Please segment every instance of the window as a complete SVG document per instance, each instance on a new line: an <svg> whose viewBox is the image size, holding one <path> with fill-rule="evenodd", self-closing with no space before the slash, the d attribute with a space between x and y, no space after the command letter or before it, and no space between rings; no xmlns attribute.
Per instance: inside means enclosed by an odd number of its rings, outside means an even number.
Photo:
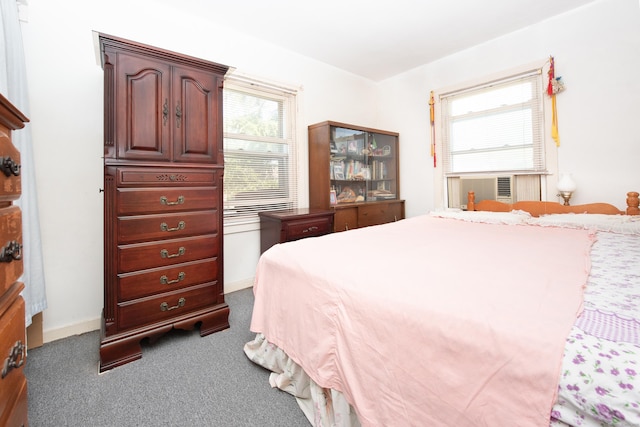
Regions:
<svg viewBox="0 0 640 427"><path fill-rule="evenodd" d="M443 157L442 164L443 177L446 182L448 207L462 207L466 204L467 190L472 189L476 194L476 202L485 198L497 199L510 203L520 200L541 200L541 176L546 173L542 69L535 69L482 84L446 93L440 94ZM500 184L507 182L509 191L501 192Z"/></svg>
<svg viewBox="0 0 640 427"><path fill-rule="evenodd" d="M225 224L257 219L257 212L264 211L295 208L298 202L295 127L295 115L296 95L294 91L285 90L255 81L231 76L225 81L224 96L224 216Z"/></svg>
<svg viewBox="0 0 640 427"><path fill-rule="evenodd" d="M440 96L443 121L443 162L444 172L447 176L474 173L522 173L543 172L545 167L544 156L544 132L541 71L536 71Z"/></svg>

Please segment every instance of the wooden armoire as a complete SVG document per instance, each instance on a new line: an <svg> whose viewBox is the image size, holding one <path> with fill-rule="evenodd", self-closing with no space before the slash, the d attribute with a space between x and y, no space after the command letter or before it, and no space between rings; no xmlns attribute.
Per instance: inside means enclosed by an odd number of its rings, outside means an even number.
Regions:
<svg viewBox="0 0 640 427"><path fill-rule="evenodd" d="M0 426L28 426L27 395L27 381L24 372L27 348L25 322L25 303L20 293L24 288L24 284L18 281L23 273L23 249L22 216L21 209L13 203L19 199L22 191L21 182L21 154L12 141L12 132L25 126L28 119L2 95L0 95L0 173L0 227L0 367L1 371L0 382Z"/></svg>
<svg viewBox="0 0 640 427"><path fill-rule="evenodd" d="M222 89L226 66L100 33L99 39L104 75L104 302L100 348L100 372L105 371L142 357L141 340L148 339L153 341L173 328L191 329L199 325L202 336L228 328L229 309L224 299L223 270L222 178L223 174L222 117Z"/></svg>

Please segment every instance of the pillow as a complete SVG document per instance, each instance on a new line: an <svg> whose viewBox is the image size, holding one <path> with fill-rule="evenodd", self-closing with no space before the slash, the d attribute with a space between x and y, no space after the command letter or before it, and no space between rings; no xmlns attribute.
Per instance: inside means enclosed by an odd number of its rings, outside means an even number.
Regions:
<svg viewBox="0 0 640 427"><path fill-rule="evenodd" d="M504 224L511 225L526 224L531 215L527 212L514 210L510 212L469 211L455 210L451 210L434 212L430 212L430 216L444 218L456 219L471 222L476 222L494 224Z"/></svg>
<svg viewBox="0 0 640 427"><path fill-rule="evenodd" d="M550 226L585 229L626 234L633 234L640 235L640 216L624 215L588 214L582 214L568 213L566 214L553 214L543 215L537 218L531 218L528 222L529 224L543 226Z"/></svg>

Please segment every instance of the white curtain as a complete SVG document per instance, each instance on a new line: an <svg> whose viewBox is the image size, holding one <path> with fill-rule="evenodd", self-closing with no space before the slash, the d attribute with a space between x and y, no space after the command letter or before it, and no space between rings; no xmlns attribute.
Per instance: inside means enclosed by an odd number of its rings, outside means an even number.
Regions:
<svg viewBox="0 0 640 427"><path fill-rule="evenodd" d="M21 173L22 195L20 199L16 204L21 207L23 218L23 253L24 273L21 279L25 284L25 288L22 294L26 304L26 326L30 325L32 316L47 308L44 271L42 254L33 153L30 124L28 122L25 128L14 132L12 138L14 143L21 153ZM24 53L21 30L18 12L18 3L14 0L0 0L0 22L2 31L0 35L0 92L26 116L30 117L28 92L26 74Z"/></svg>

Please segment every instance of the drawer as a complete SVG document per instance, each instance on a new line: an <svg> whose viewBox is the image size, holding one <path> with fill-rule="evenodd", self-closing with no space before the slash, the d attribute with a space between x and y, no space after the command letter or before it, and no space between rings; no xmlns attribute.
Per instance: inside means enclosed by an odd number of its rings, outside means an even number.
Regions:
<svg viewBox="0 0 640 427"><path fill-rule="evenodd" d="M167 293L152 297L118 304L118 315L116 316L119 329L126 329L134 327L140 327L149 324L158 322L169 321L175 318L206 307L211 307L217 303L218 295L221 291L220 286L216 283L210 282L205 284L194 286L194 287Z"/></svg>
<svg viewBox="0 0 640 427"><path fill-rule="evenodd" d="M332 217L320 217L304 219L292 220L287 221L282 224L283 231L285 235L285 241L291 241L307 237L318 236L330 233L332 226Z"/></svg>
<svg viewBox="0 0 640 427"><path fill-rule="evenodd" d="M119 302L121 302L192 286L201 283L216 281L218 277L218 262L216 258L180 264L174 266L159 268L131 273L122 274L118 275Z"/></svg>
<svg viewBox="0 0 640 427"><path fill-rule="evenodd" d="M22 246L22 217L20 208L16 206L11 206L6 208L0 209L0 255L5 255L0 257L0 295L4 293L12 284L16 282L23 273Z"/></svg>
<svg viewBox="0 0 640 427"><path fill-rule="evenodd" d="M117 211L118 215L135 215L149 213L168 213L181 211L206 210L216 209L219 204L219 198L218 194L219 190L215 187L196 188L190 187L185 187L181 188L150 188L146 189L132 188L121 188L117 189L116 197Z"/></svg>
<svg viewBox="0 0 640 427"><path fill-rule="evenodd" d="M21 193L21 157L19 152L11 142L10 135L5 128L0 128L0 155L2 158L2 163L0 163L0 201L12 201L18 199Z"/></svg>
<svg viewBox="0 0 640 427"><path fill-rule="evenodd" d="M7 402L7 413L0 413L0 425L5 426L28 426L28 412L27 389L27 382L26 377L23 377L18 389L16 390L13 402Z"/></svg>
<svg viewBox="0 0 640 427"><path fill-rule="evenodd" d="M118 266L118 273L124 273L160 267L164 267L181 263L216 257L219 255L219 251L220 241L218 235L207 235L189 238L165 240L158 242L152 242L140 244L124 245L119 246L117 250Z"/></svg>
<svg viewBox="0 0 640 427"><path fill-rule="evenodd" d="M335 207L334 227L334 231L338 232L358 228L358 207L340 208Z"/></svg>
<svg viewBox="0 0 640 427"><path fill-rule="evenodd" d="M15 355L12 359L16 365L20 365L4 372L4 377L0 379L0 414L4 415L10 413L15 405L18 391L22 388L25 377L23 372L26 355L25 322L24 320L25 314L24 301L22 297L18 296L0 318L0 370L4 370L5 365L9 360L11 354Z"/></svg>
<svg viewBox="0 0 640 427"><path fill-rule="evenodd" d="M222 169L181 169L159 168L126 167L122 167L116 169L116 183L118 187L125 186L135 187L146 186L217 186L220 180Z"/></svg>
<svg viewBox="0 0 640 427"><path fill-rule="evenodd" d="M359 206L358 226L362 227L386 223L397 221L403 219L402 208L402 202L391 203L378 202Z"/></svg>
<svg viewBox="0 0 640 427"><path fill-rule="evenodd" d="M210 210L206 211L202 211L167 214L159 214L117 217L117 229L118 243L122 244L129 243L182 237L207 234L213 234L218 232L218 225L219 218L217 210Z"/></svg>

